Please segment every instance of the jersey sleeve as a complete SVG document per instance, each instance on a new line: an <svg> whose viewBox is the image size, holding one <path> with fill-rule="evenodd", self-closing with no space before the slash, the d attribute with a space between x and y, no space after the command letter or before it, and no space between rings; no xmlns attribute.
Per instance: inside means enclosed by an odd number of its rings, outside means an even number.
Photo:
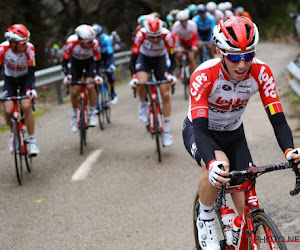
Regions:
<svg viewBox="0 0 300 250"><path fill-rule="evenodd" d="M143 42L145 38L145 36L141 30L139 30L136 34L134 40L134 42L132 48L132 53L137 54L139 54L140 47Z"/></svg>
<svg viewBox="0 0 300 250"><path fill-rule="evenodd" d="M27 61L27 65L28 67L32 66L34 67L36 66L35 51L35 47L31 44L29 44L26 49Z"/></svg>
<svg viewBox="0 0 300 250"><path fill-rule="evenodd" d="M93 53L94 59L95 61L99 61L101 58L100 50L100 46L99 42L95 39L94 38L92 49L93 47Z"/></svg>
<svg viewBox="0 0 300 250"><path fill-rule="evenodd" d="M193 73L191 77L190 84L191 106L191 112L192 120L202 117L208 118L208 98L211 91L213 85L211 77L211 75L208 69L204 70L198 70Z"/></svg>

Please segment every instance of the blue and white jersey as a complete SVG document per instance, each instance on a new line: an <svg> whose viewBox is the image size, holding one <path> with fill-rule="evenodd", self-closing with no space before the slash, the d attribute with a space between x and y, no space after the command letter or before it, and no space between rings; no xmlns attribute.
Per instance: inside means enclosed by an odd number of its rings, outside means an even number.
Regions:
<svg viewBox="0 0 300 250"><path fill-rule="evenodd" d="M114 52L114 51L110 38L107 34L103 33L100 36L100 40L98 36L97 39L98 40L100 44L100 49L101 47L100 51L101 55L106 54L113 54Z"/></svg>
<svg viewBox="0 0 300 250"><path fill-rule="evenodd" d="M202 40L201 37L208 37L209 35L209 41L212 41L212 35L211 35L216 24L215 21L215 17L209 13L207 12L205 15L205 19L203 20L199 14L193 17L192 20L197 24L198 36L200 39L201 40Z"/></svg>

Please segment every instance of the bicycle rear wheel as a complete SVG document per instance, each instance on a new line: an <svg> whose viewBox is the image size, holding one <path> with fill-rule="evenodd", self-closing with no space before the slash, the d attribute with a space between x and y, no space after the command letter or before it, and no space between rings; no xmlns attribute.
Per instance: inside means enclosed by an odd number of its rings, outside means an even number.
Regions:
<svg viewBox="0 0 300 250"><path fill-rule="evenodd" d="M84 117L84 99L81 99L80 102L80 115L79 126L80 134L79 132L80 136L80 154L83 154L83 148L86 143L86 131L84 121L85 120Z"/></svg>
<svg viewBox="0 0 300 250"><path fill-rule="evenodd" d="M21 143L19 130L18 125L17 123L14 123L13 127L13 143L14 155L16 174L19 185L22 185L23 177L23 173L22 158Z"/></svg>
<svg viewBox="0 0 300 250"><path fill-rule="evenodd" d="M156 144L156 148L158 156L158 161L161 162L161 157L160 142L160 138L161 134L159 122L158 117L157 106L155 101L152 102L153 108L154 124L154 131Z"/></svg>
<svg viewBox="0 0 300 250"><path fill-rule="evenodd" d="M273 220L264 212L258 212L252 217L253 221L255 234L255 238L257 241L257 248L254 248L253 243L250 236L248 239L248 248L249 250L256 249L264 250L265 249L276 249L285 250L287 249L286 245L284 241L284 237L281 234L277 226Z"/></svg>

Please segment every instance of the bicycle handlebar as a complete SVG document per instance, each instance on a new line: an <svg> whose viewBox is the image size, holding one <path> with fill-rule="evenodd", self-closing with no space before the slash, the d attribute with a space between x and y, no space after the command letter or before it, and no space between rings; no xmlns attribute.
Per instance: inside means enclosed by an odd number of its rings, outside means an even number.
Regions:
<svg viewBox="0 0 300 250"><path fill-rule="evenodd" d="M23 96L17 96L3 97L0 98L0 101L6 101L10 100L15 101L25 99L29 99L29 96L25 95L21 95Z"/></svg>
<svg viewBox="0 0 300 250"><path fill-rule="evenodd" d="M171 83L171 81L165 80L161 80L157 81L151 81L142 83L138 83L135 85L140 86L153 86L163 84L167 84ZM175 88L173 84L171 88L171 93L174 94L175 90ZM136 89L133 89L133 94L135 99L137 95L136 94Z"/></svg>
<svg viewBox="0 0 300 250"><path fill-rule="evenodd" d="M294 163L292 159L288 162L280 163L276 164L272 164L263 166L254 167L250 167L244 170L239 171L235 170L228 173L228 174L225 178L235 179L239 177L244 177L247 179L254 179L260 175L269 172L286 169L292 168L296 176L296 180L295 187L294 189L290 191L290 195L294 196L298 194L300 191L300 173L298 167L297 169L298 163ZM214 205L214 209L219 209L224 203L226 186L223 184L221 189L218 189L217 192L218 195L216 203Z"/></svg>
<svg viewBox="0 0 300 250"><path fill-rule="evenodd" d="M96 82L94 81L71 81L71 84L75 85L79 85L83 86L89 84L96 84Z"/></svg>

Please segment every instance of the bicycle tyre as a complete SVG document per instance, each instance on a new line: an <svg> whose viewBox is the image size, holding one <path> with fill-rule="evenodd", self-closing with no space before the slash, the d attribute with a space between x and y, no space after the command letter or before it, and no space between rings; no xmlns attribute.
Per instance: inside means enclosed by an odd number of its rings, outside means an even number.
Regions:
<svg viewBox="0 0 300 250"><path fill-rule="evenodd" d="M287 249L285 242L283 242L284 238L281 234L277 226L270 216L264 212L256 212L258 213L254 214L252 218L253 220L255 235L255 237L259 237L260 241L258 243L258 248L256 249L274 249L272 248L271 248L266 240L270 238L268 234L266 236L266 229L267 231L268 229L271 234L273 240L274 238L274 244L276 245L276 249L285 250ZM252 246L252 241L250 236L248 239L248 249L250 250L254 249ZM261 231L264 235L263 237L260 233Z"/></svg>
<svg viewBox="0 0 300 250"><path fill-rule="evenodd" d="M156 149L158 156L158 162L161 162L161 155L160 138L161 133L160 128L158 118L157 106L155 101L152 101L153 108L154 124L154 130L156 145Z"/></svg>
<svg viewBox="0 0 300 250"><path fill-rule="evenodd" d="M101 87L100 87L97 92L97 102L99 107L99 111L97 115L98 115L98 120L100 129L103 130L104 128L104 111L102 105L102 92ZM99 97L100 95L100 99ZM101 102L100 100L101 98Z"/></svg>
<svg viewBox="0 0 300 250"><path fill-rule="evenodd" d="M81 99L80 102L80 115L79 126L80 134L79 132L80 136L80 154L83 154L83 149L85 142L84 144L85 138L85 133L84 116L84 99Z"/></svg>
<svg viewBox="0 0 300 250"><path fill-rule="evenodd" d="M22 158L21 143L19 130L18 125L17 123L14 124L13 133L13 143L14 155L16 174L19 185L22 185L23 177L23 173Z"/></svg>
<svg viewBox="0 0 300 250"><path fill-rule="evenodd" d="M105 84L105 89L104 98L105 108L104 110L107 123L110 123L111 121L111 112L110 99L108 91L108 87L106 83Z"/></svg>

